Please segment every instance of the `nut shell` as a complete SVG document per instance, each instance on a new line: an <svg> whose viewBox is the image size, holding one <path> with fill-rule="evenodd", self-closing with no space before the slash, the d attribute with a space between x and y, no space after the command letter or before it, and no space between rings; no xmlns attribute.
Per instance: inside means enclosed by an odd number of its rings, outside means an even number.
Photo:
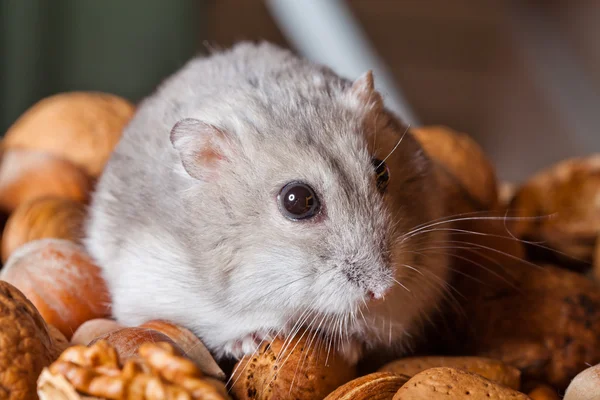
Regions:
<svg viewBox="0 0 600 400"><path fill-rule="evenodd" d="M23 245L13 253L0 273L0 278L18 287L36 307L46 322L55 326L69 339L73 332L85 321L110 315L110 297L100 270L81 246L62 239L40 239Z"/></svg>
<svg viewBox="0 0 600 400"><path fill-rule="evenodd" d="M104 400L96 397L81 395L63 375L54 375L46 368L44 368L39 376L37 384L37 392L40 400Z"/></svg>
<svg viewBox="0 0 600 400"><path fill-rule="evenodd" d="M548 265L538 266L527 264L503 265L503 270L493 271L496 275L482 270L476 277L480 282L457 282L456 289L465 295L462 307L467 318L462 320L464 332L455 331L455 335L462 338L462 343L454 352L461 354L471 354L498 359L521 370L523 379L548 383L560 390L564 390L573 377L589 365L600 364L600 292L596 284L579 273Z"/></svg>
<svg viewBox="0 0 600 400"><path fill-rule="evenodd" d="M12 252L24 244L35 240L47 238L66 239L78 243L83 235L82 228L85 216L85 206L81 203L62 198L46 197L23 203L11 214L5 226L2 236L2 261L6 262Z"/></svg>
<svg viewBox="0 0 600 400"><path fill-rule="evenodd" d="M90 342L88 346L93 346L100 342L106 342L110 347L114 348L118 356L120 364L124 364L128 361L136 357L140 347L146 343L154 343L163 342L173 346L175 353L180 356L184 354L174 341L166 335L155 330L138 327L126 327L120 329L111 331L97 337Z"/></svg>
<svg viewBox="0 0 600 400"><path fill-rule="evenodd" d="M411 129L412 133L438 167L441 182L445 193L449 195L449 207L452 214L470 211L494 209L498 203L498 186L494 168L479 145L467 134L455 131L445 126L425 126Z"/></svg>
<svg viewBox="0 0 600 400"><path fill-rule="evenodd" d="M520 372L517 368L507 365L500 361L484 357L462 356L424 356L422 357L410 357L397 360L383 366L380 370L404 375L411 377L429 368L442 367L448 367L462 370L480 375L492 381L516 390L520 389Z"/></svg>
<svg viewBox="0 0 600 400"><path fill-rule="evenodd" d="M167 335L182 351L185 356L192 360L203 373L207 375L221 380L225 380L225 375L214 359L209 351L199 338L190 331L183 327L164 320L151 320L141 325L140 328L152 329Z"/></svg>
<svg viewBox="0 0 600 400"><path fill-rule="evenodd" d="M83 345L85 346L89 344L95 339L108 333L124 328L124 327L112 319L102 318L97 318L85 322L81 325L80 325L71 338L71 344L76 345Z"/></svg>
<svg viewBox="0 0 600 400"><path fill-rule="evenodd" d="M547 385L538 385L529 392L528 395L532 400L560 400L560 397L555 389Z"/></svg>
<svg viewBox="0 0 600 400"><path fill-rule="evenodd" d="M592 276L595 281L599 283L600 283L600 237L599 235L596 241L594 259L594 264L592 272Z"/></svg>
<svg viewBox="0 0 600 400"><path fill-rule="evenodd" d="M231 390L237 400L259 400L291 398L296 398L306 400L317 399L321 400L334 390L356 376L355 368L349 365L338 355L332 351L328 357L326 344L317 338L311 343L312 334L300 334L291 339L289 346L280 338L276 338L270 343L264 343L254 357L245 357L236 364L232 379L233 385Z"/></svg>
<svg viewBox="0 0 600 400"><path fill-rule="evenodd" d="M600 365L596 365L585 369L573 378L566 390L563 400L595 400L600 398Z"/></svg>
<svg viewBox="0 0 600 400"><path fill-rule="evenodd" d="M557 251L545 255L546 259L558 258L563 262L576 263L582 261L587 262L591 261L596 239L600 232L600 154L588 157L568 159L541 171L519 187L510 206L522 219L511 222L511 230L516 236L532 241L541 242Z"/></svg>
<svg viewBox="0 0 600 400"><path fill-rule="evenodd" d="M68 92L56 94L41 100L29 109L9 128L3 140L3 149L21 148L38 150L49 153L78 165L89 175L93 177L99 176L115 146L119 141L123 129L133 115L135 108L129 101L111 94L95 92Z"/></svg>
<svg viewBox="0 0 600 400"><path fill-rule="evenodd" d="M44 370L38 381L38 392L41 398L76 400L90 395L108 399L171 400L225 400L230 398L224 390L223 382L206 379L190 360L176 355L172 346L164 342L142 344L135 358L129 360L124 364L120 364L115 349L105 341L99 341L90 346L73 346L63 352L57 360Z"/></svg>
<svg viewBox="0 0 600 400"><path fill-rule="evenodd" d="M441 399L446 400L450 399L457 400L463 399L468 400L530 400L528 396L524 394L504 386L498 384L476 374L453 368L439 367L441 368L431 368L417 374L402 386L394 396L392 400L420 400L424 399L433 400Z"/></svg>
<svg viewBox="0 0 600 400"><path fill-rule="evenodd" d="M21 204L42 197L58 197L86 203L93 184L85 172L68 161L56 157L50 154L30 150L16 149L4 151L0 159L0 211L7 213L14 211Z"/></svg>
<svg viewBox="0 0 600 400"><path fill-rule="evenodd" d="M391 400L395 394L409 378L408 376L389 372L376 372L355 379L341 386L333 392L328 395L324 400Z"/></svg>
<svg viewBox="0 0 600 400"><path fill-rule="evenodd" d="M0 281L0 397L4 399L17 400L27 400L35 398L37 377L43 369L56 359L66 346L66 339L49 328L30 301L16 288L8 282Z"/></svg>

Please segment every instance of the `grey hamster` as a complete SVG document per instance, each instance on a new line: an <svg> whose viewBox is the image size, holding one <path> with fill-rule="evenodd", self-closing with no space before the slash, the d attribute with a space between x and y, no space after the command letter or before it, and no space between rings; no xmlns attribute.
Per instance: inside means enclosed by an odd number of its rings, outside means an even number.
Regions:
<svg viewBox="0 0 600 400"><path fill-rule="evenodd" d="M354 81L340 77L328 68L308 61L272 44L243 42L225 50L192 59L140 103L97 184L86 225L86 246L102 269L112 297L114 317L123 324L136 325L151 319L165 318L193 330L218 358L229 356L237 358L254 351L262 339L289 335L302 326L321 333L349 362L356 362L366 350L400 351L442 299L448 274L447 255L426 252L427 248L446 239L445 231L415 228L444 216L444 202L426 155L404 125L386 109L369 72Z"/></svg>

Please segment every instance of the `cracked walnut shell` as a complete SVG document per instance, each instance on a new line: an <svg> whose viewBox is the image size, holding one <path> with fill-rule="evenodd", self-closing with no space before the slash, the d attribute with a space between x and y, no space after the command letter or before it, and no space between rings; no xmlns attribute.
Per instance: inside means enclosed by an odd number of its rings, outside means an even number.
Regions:
<svg viewBox="0 0 600 400"><path fill-rule="evenodd" d="M32 303L16 288L8 282L0 281L0 398L11 400L26 400L35 399L36 387L36 380L42 369L51 363L67 346L67 341L57 330L53 329L46 324Z"/></svg>
<svg viewBox="0 0 600 400"><path fill-rule="evenodd" d="M509 206L517 212L517 216L522 218L512 221L509 226L512 232L519 238L534 242L540 242L551 249L546 249L546 255L539 246L531 249L542 253L538 258L551 261L557 259L563 264L589 263L592 259L596 239L600 233L600 153L591 156L564 160L540 171L518 188Z"/></svg>
<svg viewBox="0 0 600 400"><path fill-rule="evenodd" d="M137 357L129 360L121 367L116 350L105 341L100 341L88 347L77 345L65 350L56 361L43 371L38 382L38 392L41 399L58 399L75 400L87 398L153 400L224 400L229 398L223 384L203 376L194 363L187 359L176 355L172 346L166 342L152 343L148 342L140 346Z"/></svg>

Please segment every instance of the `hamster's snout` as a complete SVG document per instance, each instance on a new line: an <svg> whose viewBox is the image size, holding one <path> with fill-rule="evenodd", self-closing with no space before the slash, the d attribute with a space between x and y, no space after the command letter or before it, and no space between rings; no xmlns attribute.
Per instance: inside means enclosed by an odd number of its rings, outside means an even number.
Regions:
<svg viewBox="0 0 600 400"><path fill-rule="evenodd" d="M373 301L376 300L380 300L384 298L387 293L388 293L392 286L392 284L388 282L387 281L382 284L371 285L371 287L367 288L367 295L368 299Z"/></svg>
<svg viewBox="0 0 600 400"><path fill-rule="evenodd" d="M382 261L377 262L367 261L359 262L346 259L342 264L342 269L347 280L353 285L359 288L369 300L376 300L383 299L388 292L392 287L394 283L394 279L392 270L388 264Z"/></svg>

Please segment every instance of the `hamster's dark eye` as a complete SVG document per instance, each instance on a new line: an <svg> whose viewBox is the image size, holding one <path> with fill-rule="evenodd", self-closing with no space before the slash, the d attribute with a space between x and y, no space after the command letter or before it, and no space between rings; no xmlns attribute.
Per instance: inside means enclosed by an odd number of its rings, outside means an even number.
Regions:
<svg viewBox="0 0 600 400"><path fill-rule="evenodd" d="M279 207L283 215L287 218L293 220L298 220L307 219L313 217L318 213L320 206L318 199L313 189L305 183L299 182L292 182L285 185L281 190L278 196Z"/></svg>
<svg viewBox="0 0 600 400"><path fill-rule="evenodd" d="M372 163L375 170L376 178L376 182L378 190L382 193L384 192L388 184L390 176L388 166L383 161L376 158L372 158Z"/></svg>

